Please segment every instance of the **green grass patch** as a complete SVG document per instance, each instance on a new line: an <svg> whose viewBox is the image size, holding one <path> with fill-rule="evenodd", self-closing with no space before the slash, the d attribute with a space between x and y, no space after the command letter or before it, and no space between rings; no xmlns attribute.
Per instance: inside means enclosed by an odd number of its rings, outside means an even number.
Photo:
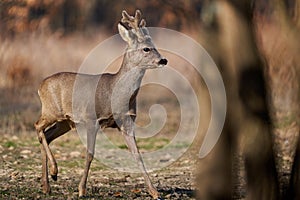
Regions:
<svg viewBox="0 0 300 200"><path fill-rule="evenodd" d="M78 168L83 166L84 164L85 159L78 158L77 160L61 161L60 160L59 164L62 168L63 166L62 171L63 169L64 167L68 169L71 168Z"/></svg>
<svg viewBox="0 0 300 200"><path fill-rule="evenodd" d="M7 141L2 145L7 148L14 147L18 146L16 145L18 144L12 141Z"/></svg>
<svg viewBox="0 0 300 200"><path fill-rule="evenodd" d="M140 149L149 150L156 150L161 148L168 144L170 141L169 139L165 138L150 138L142 139L138 138L137 140L137 144ZM123 142L116 142L117 147L121 149L128 149L126 144Z"/></svg>
<svg viewBox="0 0 300 200"><path fill-rule="evenodd" d="M147 150L157 150L162 148L167 145L170 141L169 139L165 138L159 138L151 137L153 138L141 139L137 139L137 143L139 147L139 148Z"/></svg>
<svg viewBox="0 0 300 200"><path fill-rule="evenodd" d="M117 146L119 147L117 148L123 149L127 149L127 145L125 144L121 144Z"/></svg>
<svg viewBox="0 0 300 200"><path fill-rule="evenodd" d="M139 148L144 150L151 151L157 150L162 148L169 144L170 143L170 139L166 138L159 138L151 137L153 138L148 138L144 139L138 138L137 140L137 144ZM123 143L121 144L117 144L118 148L123 149L127 149L127 145ZM180 145L181 147L181 144Z"/></svg>

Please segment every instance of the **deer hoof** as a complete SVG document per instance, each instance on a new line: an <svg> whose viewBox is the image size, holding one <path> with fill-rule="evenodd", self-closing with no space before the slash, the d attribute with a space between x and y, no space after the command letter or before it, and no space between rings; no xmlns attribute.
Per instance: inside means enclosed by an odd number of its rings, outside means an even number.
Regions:
<svg viewBox="0 0 300 200"><path fill-rule="evenodd" d="M86 189L79 189L79 197L83 197L86 196Z"/></svg>
<svg viewBox="0 0 300 200"><path fill-rule="evenodd" d="M57 174L53 174L55 175L51 175L51 178L55 181L57 181Z"/></svg>
<svg viewBox="0 0 300 200"><path fill-rule="evenodd" d="M54 181L57 181L57 177L58 171L56 166L52 166L54 167L51 167L50 172L51 176Z"/></svg>
<svg viewBox="0 0 300 200"><path fill-rule="evenodd" d="M50 194L51 193L51 189L49 185L50 184L46 185L43 185L43 193L46 194Z"/></svg>
<svg viewBox="0 0 300 200"><path fill-rule="evenodd" d="M156 190L152 190L148 192L150 193L150 194L153 198L154 199L159 200L160 198L158 192Z"/></svg>

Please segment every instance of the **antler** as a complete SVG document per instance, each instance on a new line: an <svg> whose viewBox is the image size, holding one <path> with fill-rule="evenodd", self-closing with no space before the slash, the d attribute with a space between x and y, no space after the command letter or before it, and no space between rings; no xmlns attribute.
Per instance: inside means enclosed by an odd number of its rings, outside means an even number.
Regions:
<svg viewBox="0 0 300 200"><path fill-rule="evenodd" d="M139 39L143 39L144 38L144 34L143 33L140 29L146 26L146 21L143 19L141 19L141 12L140 10L136 10L135 15L134 17L129 15L124 9L122 12L122 17L121 22L126 23L128 23L129 27L133 29L134 33L136 34Z"/></svg>

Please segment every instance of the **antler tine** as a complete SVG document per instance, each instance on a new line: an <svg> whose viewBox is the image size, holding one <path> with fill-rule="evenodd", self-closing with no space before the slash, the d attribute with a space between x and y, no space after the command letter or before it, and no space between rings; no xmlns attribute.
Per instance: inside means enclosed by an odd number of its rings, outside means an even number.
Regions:
<svg viewBox="0 0 300 200"><path fill-rule="evenodd" d="M121 21L124 23L128 23L129 24L133 22L134 20L134 18L128 14L124 9L122 12L122 17Z"/></svg>
<svg viewBox="0 0 300 200"><path fill-rule="evenodd" d="M141 19L141 11L140 10L136 10L135 13L135 18L139 20Z"/></svg>
<svg viewBox="0 0 300 200"><path fill-rule="evenodd" d="M142 28L146 26L146 21L143 19L141 19L142 17L141 11L136 9L134 17L129 15L124 9L122 12L122 17L121 22L126 23L128 23L128 26L133 29L134 29L137 34L139 34L139 28Z"/></svg>
<svg viewBox="0 0 300 200"><path fill-rule="evenodd" d="M134 17L129 15L124 9L122 12L122 17L121 22L126 23L128 23L128 25L131 29L132 28L139 40L142 40L144 38L144 34L143 33L140 29L140 28L145 27L146 23L144 19L141 20L141 12L140 10L136 10L135 15Z"/></svg>
<svg viewBox="0 0 300 200"><path fill-rule="evenodd" d="M141 14L140 10L136 10L135 15L134 17L129 15L124 9L122 12L122 17L121 21L124 23L128 23L129 27L133 28L134 29L138 29L142 24L143 26L144 24L144 22L143 23L143 24L141 23L146 20L142 20L141 19ZM141 22L140 24L139 25L140 20Z"/></svg>
<svg viewBox="0 0 300 200"><path fill-rule="evenodd" d="M137 26L141 28L146 26L146 21L143 19L141 19L141 11L140 10L136 10L135 17L135 22Z"/></svg>
<svg viewBox="0 0 300 200"><path fill-rule="evenodd" d="M140 22L139 27L145 27L146 26L146 22L143 18Z"/></svg>

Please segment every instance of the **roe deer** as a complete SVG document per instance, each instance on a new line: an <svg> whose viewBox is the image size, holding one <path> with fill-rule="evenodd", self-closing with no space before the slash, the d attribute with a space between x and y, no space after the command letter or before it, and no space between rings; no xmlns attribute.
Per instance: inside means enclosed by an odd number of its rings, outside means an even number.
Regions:
<svg viewBox="0 0 300 200"><path fill-rule="evenodd" d="M122 19L118 26L119 33L124 41L128 44L123 60L122 64L118 72L114 74L107 73L96 75L81 74L68 72L64 72L52 75L43 81L38 91L42 106L41 116L35 124L42 154L42 181L44 193L50 193L50 187L48 177L48 168L47 163L49 159L51 165L50 169L50 173L53 179L56 180L58 171L56 161L49 147L49 145L52 141L75 127L75 124L80 124L85 126L87 131L87 148L85 169L78 187L80 196L86 195L86 183L89 170L94 154L96 135L99 128L103 129L107 127L118 128L124 137L128 147L138 164L144 176L149 193L155 198L159 197L157 190L152 184L145 168L135 140L134 123L136 112L136 98L140 84L146 69L162 67L169 62L157 51L145 26L146 24L144 19L141 20L141 12L137 10L134 17L129 15L124 10L122 13ZM96 79L100 81L96 83L96 88L94 97L95 103L91 109L96 113L94 117L89 113L88 109L75 107L80 114L79 118L74 112L73 98L75 79L82 79L82 88L90 88ZM117 108L112 109L114 101L118 102ZM88 91L83 90L79 92L84 96ZM114 88L121 83L121 88ZM124 25L127 24L129 28Z"/></svg>

